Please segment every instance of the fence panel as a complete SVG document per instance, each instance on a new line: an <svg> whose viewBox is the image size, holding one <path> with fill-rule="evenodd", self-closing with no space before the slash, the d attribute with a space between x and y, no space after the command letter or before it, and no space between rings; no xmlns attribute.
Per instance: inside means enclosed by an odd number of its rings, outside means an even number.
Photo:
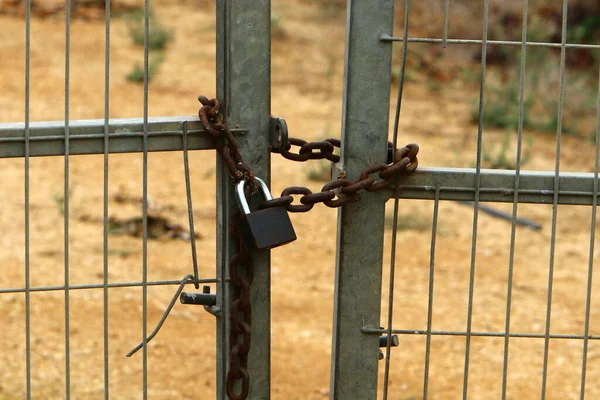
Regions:
<svg viewBox="0 0 600 400"><path fill-rule="evenodd" d="M398 128L405 81L405 70L409 46L440 45L449 53L459 45L481 45L479 78L478 125L476 141L475 168L420 167L414 174L401 178L387 196L394 201L393 230L391 236L390 270L384 274L389 280L388 297L380 299L386 308L385 327L379 327L379 306L369 302L368 295L382 297L381 282L372 276L383 258L372 255L381 247L369 241L374 229L358 216L367 212L375 221L380 216L378 207L370 206L370 211L354 211L353 206L345 206L340 212L338 227L338 262L336 280L336 301L332 382L332 398L355 397L358 392L361 398L376 398L373 388L377 379L369 368L377 363L377 348L380 343L373 339L383 335L381 346L385 347L385 362L380 363L381 384L379 394L385 399L402 395L390 386L391 359L394 352L423 354L422 398L437 397L431 390L432 339L441 337L461 339L464 345L460 361L449 354L437 354L435 358L447 366L451 364L454 378L460 369L461 385L453 379L452 386L459 386L462 399L476 395L477 385L470 382L471 377L486 373L477 370L481 365L473 366L473 349L480 345L478 338L502 338L501 379L497 381L499 398L510 397L511 368L510 343L516 338L534 343L536 339L543 343L539 369L527 370L529 379L539 380L541 398L556 397L549 385L553 344L565 339L578 340L582 347L580 388L578 393L568 393L583 399L586 393L595 393L590 384L588 348L590 341L598 338L590 321L595 242L600 115L595 140L595 172L561 172L561 152L565 96L566 49L599 50L599 44L568 43L567 27L569 3L562 1L560 43L533 42L528 40L528 21L532 21L528 0L522 1L522 41L488 40L491 1L483 1L481 39L457 39L448 37L450 2L430 2L430 6L443 9L444 17L441 37L415 37L410 34L410 0L405 0L403 34L395 37L380 13L379 25L371 20L376 11L361 10L361 19L368 26L385 26L378 36L382 43L398 42L402 45L395 124L393 128L394 144L398 139ZM522 221L519 217L519 205L525 203L552 205L549 241L544 324L541 332L528 332L511 328L511 318L516 309L512 301L517 227ZM519 115L516 136L515 170L483 170L483 143L486 102L486 79L488 75L487 52L489 46L520 46L519 91L513 101L518 102ZM560 63L557 90L555 168L551 171L522 171L527 76L527 52L530 47L560 48ZM436 329L433 323L436 305L452 299L434 298L434 286L448 277L436 276L438 227L438 219L445 216L440 210L440 201L472 202L473 208L469 257L466 293L464 329ZM412 252L397 241L399 199L417 199L433 201L428 285L422 293L427 296L426 325L415 329L402 320L402 312L394 309L394 289L406 285L395 278L397 260L408 257L396 255L402 250ZM578 205L591 206L588 266L586 275L585 314L579 325L567 333L556 333L559 317L553 314L553 304L567 301L555 294L555 265L561 261L557 259L559 205ZM492 283L506 288L504 331L474 329L476 291L492 289L478 281L482 264L478 243L481 213L495 213L485 202L512 203L511 226L506 233L510 240L505 281ZM379 86L374 82L369 90L352 81L353 73L363 78L369 74L359 70L366 62L352 58L353 45L359 43L370 48L360 50L367 57L373 57L380 45L368 42L374 33L367 28L354 43L352 33L363 26L352 13L361 8L360 2L349 1L347 26L348 32L344 122L353 103L356 89L359 97ZM344 151L359 145L361 139L353 138L353 124L343 126ZM349 154L344 154L344 169L352 179L354 168L360 169L362 159L348 163ZM411 355L408 359L399 358L394 362L414 372L415 357ZM388 104L387 91L382 91L376 99L365 103ZM399 335L400 348L421 342L424 347L394 350L398 340L393 335ZM363 139L377 145L368 128L362 126ZM370 110L370 121L383 120L375 110ZM359 111L350 112L352 121L362 122ZM383 140L387 139L387 128L379 127L378 135ZM351 365L356 374L343 374L345 365ZM347 219L349 215L361 229L353 230ZM404 269L419 269L414 265L403 265ZM497 348L489 341L489 353ZM487 385L495 384L487 377L483 382ZM363 367L355 366L359 357ZM403 304L410 306L408 300L402 299ZM424 341L411 340L422 336ZM374 232L384 230L381 225ZM600 98L597 107L600 114Z"/></svg>
<svg viewBox="0 0 600 400"><path fill-rule="evenodd" d="M84 382L77 382L72 371L72 333L81 328L72 322L73 306L72 293L102 289L102 326L103 380L97 382L102 387L85 387L86 393L101 393L104 398L123 396L123 392L115 388L113 362L115 349L110 339L115 333L110 317L115 311L111 294L116 288L141 289L141 343L127 355L132 356L138 349L142 353L128 362L141 365L140 395L144 398L153 397L149 375L150 363L147 343L154 337L183 289L191 284L217 284L216 305L209 311L217 317L216 398L226 398L226 380L229 369L230 343L230 319L234 290L231 286L228 267L235 245L230 238L230 218L239 209L227 169L220 160L217 165L217 273L215 278L199 278L194 236L188 151L216 149L219 143L205 131L197 116L165 117L149 117L149 101L150 37L152 18L149 0L143 3L143 106L140 118L110 119L111 91L111 1L105 2L104 73L104 120L74 120L70 119L71 67L71 16L79 2L66 0L64 8L53 12L65 17L65 89L64 121L32 122L30 116L30 93L32 0L23 1L25 16L25 122L0 124L0 158L24 158L24 208L25 212L24 286L0 288L1 295L25 294L24 321L25 378L23 396L29 398L43 395L35 381L36 362L32 362L32 294L42 292L63 293L64 300L63 347L64 367L64 397L78 397ZM270 1L239 2L231 0L219 0L216 7L217 21L217 97L221 100L227 122L232 126L231 132L238 140L240 152L255 174L269 184L271 132L270 103ZM149 152L183 151L194 270L182 280L148 278L153 266L149 266L148 243L151 228L148 214ZM33 285L30 264L31 201L30 158L43 156L64 156L63 218L64 232L64 285L39 284ZM72 187L70 173L71 155L103 155L103 258L102 283L77 284L71 283L73 267L68 253L72 245L69 230L73 219L69 202ZM140 232L142 246L140 279L116 282L110 280L109 243L109 158L116 153L142 153L142 183ZM252 345L247 369L252 379L249 398L270 398L270 254L266 251L254 256L254 282L251 299L254 313ZM149 287L179 285L176 295L154 331L149 330ZM233 391L240 392L238 381ZM52 395L58 395L53 384Z"/></svg>
<svg viewBox="0 0 600 400"><path fill-rule="evenodd" d="M478 120L474 168L420 167L415 173L398 179L392 190L363 193L361 202L344 205L338 213L330 398L340 399L398 398L397 387L391 383L395 365L415 362L413 357L391 359L393 354L422 351L422 398L435 397L435 362L452 366L452 380L459 397L475 396L477 377L476 348L495 349L501 343L501 377L496 381L500 398L511 398L511 370L515 362L536 357L523 349L540 343L539 369L529 369L527 379L539 381L540 398L553 397L552 372L554 343L577 343L582 352L578 372L578 397L597 396L598 369L589 348L600 339L593 317L595 237L600 147L600 89L598 95L594 172L561 172L567 49L600 51L599 44L568 43L568 0L562 0L561 43L530 42L528 23L532 20L528 0L523 0L521 40L488 40L493 2L483 1L481 39L449 38L451 1L429 2L445 12L440 38L411 36L411 1L349 0L347 4L341 162L332 167L337 178L357 179L366 166L386 162L390 124L394 145L398 145L402 105L409 46L440 45L449 53L458 46L480 45ZM24 297L22 320L10 327L10 333L22 324L24 365L23 397L79 397L89 393L107 398L120 396L114 373L111 315L114 310L112 293L118 289L140 291L139 309L122 309L139 319L142 332L137 363L140 381L139 390L143 398L152 397L152 361L147 344L156 334L148 329L152 287L180 285L177 294L192 284L216 284L216 306L209 310L216 318L216 397L226 399L233 341L243 341L231 333L236 292L228 268L237 248L231 237L231 219L239 209L226 162L217 156L216 276L199 279L194 234L188 150L215 150L222 145L207 133L196 117L151 117L149 110L150 37L151 27L150 0L144 0L144 55L143 104L140 118L110 119L111 91L111 1L105 1L104 72L104 119L71 121L71 46L71 16L80 1L65 0L64 120L34 123L31 117L31 0L25 0L25 66L24 123L0 123L0 158L24 158L23 285L0 288L1 300ZM270 186L272 130L271 105L271 0L252 1L220 0L216 2L217 94L246 164ZM183 279L151 279L149 256L149 171L152 167L151 152L183 152L194 271ZM488 170L483 168L484 121L487 103L488 49L490 45L520 48L518 104L515 170ZM141 208L141 268L132 279L110 281L109 242L109 159L116 153L140 153ZM553 171L524 171L523 164L528 51L536 46L560 51L556 106L556 145ZM519 211L524 203L552 206L543 292L544 317L540 329L529 331L515 326L515 274L519 273L517 259ZM32 271L32 214L31 159L46 156L61 156L64 183L58 190L64 257L61 261L60 283L41 281ZM102 282L79 283L75 263L72 226L73 155L102 155ZM418 289L426 304L422 313L424 324L415 328L399 317L397 289L408 283L398 281L397 261L403 247L398 238L399 207L407 200L425 200L433 210L426 285ZM577 328L556 330L553 322L567 317L555 311L565 293L556 288L561 207L578 205L590 209L589 253L586 260L584 314L579 316ZM444 206L455 201L470 202L468 262L461 266L467 271L464 289L464 317L452 328L437 328L434 320L440 302L461 303L454 298L435 297L436 289L447 283L438 271L441 263L439 223L446 215ZM485 202L512 204L511 227L507 232L506 283L497 277L486 284L504 288L502 329L480 329L476 323L478 290L491 290L481 282L481 214L492 211ZM269 399L271 394L271 259L268 250L253 256L252 315L252 340L247 369L250 379L249 398ZM102 379L88 385L78 381L77 348L73 343L82 301L76 294L102 290ZM62 320L54 322L54 332L39 343L36 317L41 307L31 298L38 294L60 294ZM62 342L52 344L54 364L64 382L46 394L37 385L38 362L48 355L37 350L53 339ZM394 123L389 124L393 45L402 48ZM389 271L385 271L386 201L394 199ZM458 358L434 352L437 338L459 340ZM394 2L404 6L403 34L394 37ZM418 350L407 348L413 338L423 338ZM232 390L242 391L238 375ZM482 341L497 339L496 346ZM18 376L12 369L6 376Z"/></svg>

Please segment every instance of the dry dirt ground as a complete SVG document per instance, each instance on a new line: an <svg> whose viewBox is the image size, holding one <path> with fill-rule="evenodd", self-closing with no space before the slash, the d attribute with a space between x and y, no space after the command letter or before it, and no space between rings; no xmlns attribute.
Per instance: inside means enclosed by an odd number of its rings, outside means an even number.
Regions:
<svg viewBox="0 0 600 400"><path fill-rule="evenodd" d="M275 399L328 399L335 256L336 211L318 205L311 213L291 216L299 240L272 253L272 394ZM286 119L292 135L314 140L340 135L343 68L344 14L305 2L272 2L279 21L272 48L272 112ZM155 1L161 21L176 37L165 52L165 60L150 87L149 116L195 115L197 94L215 94L215 8L198 1L173 2ZM450 78L434 93L418 75L406 84L400 128L400 143L419 142L421 166L471 166L475 159L476 126L469 122L473 99L477 92ZM150 398L215 398L215 327L213 317L198 308L177 305L156 339L149 346L148 390ZM474 209L453 202L440 203L435 266L433 329L465 331ZM551 333L583 334L584 329L591 212L590 208L562 206L558 209ZM61 212L64 160L61 156L31 159L31 286L63 285L64 281L64 218ZM426 329L432 210L432 202L402 200L395 286L394 329ZM70 158L70 284L102 283L102 232L103 166L102 155ZM511 331L543 334L545 325L552 208L548 205L521 205L518 213L544 226L537 232L519 226L516 237ZM503 332L505 320L510 223L479 215L472 324L474 331ZM77 399L103 399L102 290L73 290L70 297L71 397ZM64 292L37 292L31 295L31 387L34 399L64 397ZM64 20L51 18L32 20L31 75L31 120L36 121L64 119ZM110 389L111 398L140 398L142 381L140 354L128 359L124 356L141 338L141 288L120 288L109 291ZM71 33L70 119L103 118L104 22L74 20ZM1 176L0 195L0 288L16 288L24 286L24 160L0 159ZM25 392L24 294L2 294L0 321L0 399L22 399ZM20 17L0 16L0 122L24 121L24 22ZM201 276L215 276L215 153L208 151L190 155ZM142 86L124 79L144 51L131 43L123 18L112 21L110 118L142 116ZM185 226L186 205L182 154L149 154L149 198L164 210L160 213ZM458 399L462 393L465 338L450 336L433 337L428 394L435 399ZM403 335L391 358L390 393L391 399L418 399L422 397L425 351L425 336ZM473 337L470 350L469 396L474 399L498 398L502 387L503 338ZM544 340L517 338L510 340L508 399L536 398L540 393ZM579 397L583 341L553 338L550 343L547 398L562 399ZM110 215L122 218L140 216L140 205L115 202L115 195L142 196L142 157L138 154L110 156ZM189 241L160 239L148 242L149 279L179 279L192 269ZM141 280L141 239L124 236L109 236L110 282ZM307 180L310 165L289 162L273 155L273 193L291 184L318 188L323 184ZM564 137L561 161L562 170L590 172L593 168L594 147L583 140ZM528 131L536 146L527 169L552 170L554 166L554 135ZM586 393L589 399L600 397L600 347L594 339L589 344ZM152 329L173 294L173 287L149 288L149 324ZM386 234L382 320L386 317L391 230ZM600 334L600 296L593 295L589 333ZM485 129L485 138L500 138L505 132ZM600 289L597 277L592 284L595 294ZM493 206L510 212L511 204Z"/></svg>

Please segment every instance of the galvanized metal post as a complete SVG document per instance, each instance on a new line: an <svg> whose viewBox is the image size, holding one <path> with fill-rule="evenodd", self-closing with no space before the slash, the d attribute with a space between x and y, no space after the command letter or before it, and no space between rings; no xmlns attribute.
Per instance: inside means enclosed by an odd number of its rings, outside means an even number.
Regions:
<svg viewBox="0 0 600 400"><path fill-rule="evenodd" d="M377 335L362 333L361 328L379 328L380 313L385 202L384 196L368 193L363 195L362 202L343 206L338 215L337 253L332 354L331 388L330 395L332 399L375 399L377 395L379 340ZM344 96L342 130L342 165L348 179L357 179L360 171L370 164L386 160L390 94L392 46L381 40L382 35L392 34L394 0L349 0L347 7L347 19Z"/></svg>
<svg viewBox="0 0 600 400"><path fill-rule="evenodd" d="M251 167L255 175L270 184L270 139L269 130L270 108L270 0L239 1L233 0L219 0L217 4L217 97L223 102L227 122L231 128L244 128L250 132L246 135L238 138L239 149L246 164ZM226 398L225 383L228 369L231 295L233 290L228 282L228 266L231 256L236 250L229 237L229 222L231 214L237 210L233 187L228 176L228 170L219 159L217 165L217 253L218 299L223 311L217 322L217 399ZM250 399L270 399L270 251L262 251L254 256L254 280L251 293L252 305L252 340L248 363L248 370L250 377Z"/></svg>

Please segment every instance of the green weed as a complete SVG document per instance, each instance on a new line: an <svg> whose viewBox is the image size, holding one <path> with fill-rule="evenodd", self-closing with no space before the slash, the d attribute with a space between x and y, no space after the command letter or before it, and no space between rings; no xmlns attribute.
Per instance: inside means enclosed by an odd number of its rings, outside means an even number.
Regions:
<svg viewBox="0 0 600 400"><path fill-rule="evenodd" d="M149 18L149 26L148 47L152 50L162 50L174 39L174 35L172 31L165 28L161 25L159 21L155 18L153 13L150 13ZM143 12L135 11L128 16L128 31L131 38L135 44L143 46L145 42L145 20Z"/></svg>
<svg viewBox="0 0 600 400"><path fill-rule="evenodd" d="M532 48L528 53L527 66L525 78L526 83L523 108L523 129L543 132L556 133L559 121L559 109L560 69L558 61L550 50ZM582 70L572 74L567 71L564 75L562 115L562 133L578 136L586 136L595 120L595 84L593 75ZM504 69L502 79L488 80L486 87L483 120L484 126L512 130L518 129L520 92L519 83L519 68ZM471 120L475 123L479 123L479 99L473 101Z"/></svg>
<svg viewBox="0 0 600 400"><path fill-rule="evenodd" d="M164 60L164 56L162 54L158 54L150 57L148 68L148 80L150 81L156 74L160 65L161 65ZM126 79L131 82L140 83L144 83L144 68L140 64L136 63L131 71L126 75Z"/></svg>
<svg viewBox="0 0 600 400"><path fill-rule="evenodd" d="M505 86L493 86L487 89L485 98L483 118L484 125L502 129L507 128L517 128L519 120L519 103L518 80L517 83L513 82L509 83ZM534 100L531 94L524 99L523 110L523 127L530 127L530 113ZM475 101L471 117L472 122L477 123L479 120L479 100Z"/></svg>
<svg viewBox="0 0 600 400"><path fill-rule="evenodd" d="M53 200L60 214L63 215L65 214L65 203L64 192L58 193L58 192L53 194ZM70 185L68 193L68 198L71 200L74 187Z"/></svg>
<svg viewBox="0 0 600 400"><path fill-rule="evenodd" d="M492 140L491 145L485 146L482 155L482 168L491 169L516 169L516 150L514 152L510 142L513 135L507 131L501 140ZM532 137L526 137L522 144L521 161L521 166L523 166L529 162L531 155L531 150L533 142Z"/></svg>
<svg viewBox="0 0 600 400"><path fill-rule="evenodd" d="M417 212L411 212L413 213L406 212L408 213L399 213L397 223L397 229L400 231L405 231L409 230L416 231L425 231L431 229L431 220ZM392 213L385 215L385 227L388 229L393 229L394 223L394 219Z"/></svg>
<svg viewBox="0 0 600 400"><path fill-rule="evenodd" d="M323 182L328 182L331 178L331 163L321 160L315 165L310 168L307 173L307 177L310 181Z"/></svg>
<svg viewBox="0 0 600 400"><path fill-rule="evenodd" d="M410 202L404 204L399 210L397 222L397 230L407 232L426 232L432 230L432 219L430 209L429 207L422 207L416 204L409 204ZM386 211L384 221L384 226L386 230L390 230L394 228L393 205L388 203L386 206ZM441 222L439 222L437 228L437 232L439 236L456 236L456 230Z"/></svg>
<svg viewBox="0 0 600 400"><path fill-rule="evenodd" d="M282 20L280 16L274 12L272 12L271 15L271 34L272 38L278 39L282 39L286 37L287 36L287 32L285 28L284 27Z"/></svg>

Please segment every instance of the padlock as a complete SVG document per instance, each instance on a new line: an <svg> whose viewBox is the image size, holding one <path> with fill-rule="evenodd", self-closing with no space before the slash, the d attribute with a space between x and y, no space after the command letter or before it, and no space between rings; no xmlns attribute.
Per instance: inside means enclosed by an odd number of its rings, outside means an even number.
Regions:
<svg viewBox="0 0 600 400"><path fill-rule="evenodd" d="M293 241L297 238L289 216L285 207L276 207L268 208L251 212L248 202L246 199L244 188L247 181L243 180L237 185L236 191L238 204L243 214L238 221L240 232L243 239L250 250L258 250L269 249L283 245ZM266 184L260 178L254 178L259 184L260 190L266 201L273 199Z"/></svg>

